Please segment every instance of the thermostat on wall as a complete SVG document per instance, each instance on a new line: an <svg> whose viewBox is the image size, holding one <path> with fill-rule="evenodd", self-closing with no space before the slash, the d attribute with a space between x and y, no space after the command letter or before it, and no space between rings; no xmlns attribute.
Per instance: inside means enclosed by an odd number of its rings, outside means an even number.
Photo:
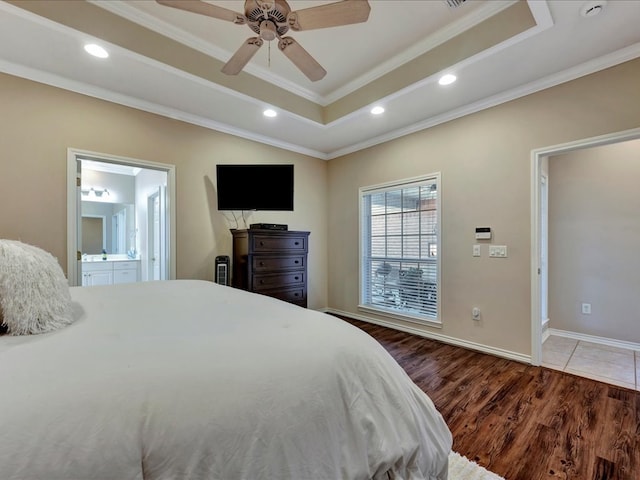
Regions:
<svg viewBox="0 0 640 480"><path fill-rule="evenodd" d="M492 235L490 227L476 227L475 232L475 239L480 240L482 240L491 239Z"/></svg>

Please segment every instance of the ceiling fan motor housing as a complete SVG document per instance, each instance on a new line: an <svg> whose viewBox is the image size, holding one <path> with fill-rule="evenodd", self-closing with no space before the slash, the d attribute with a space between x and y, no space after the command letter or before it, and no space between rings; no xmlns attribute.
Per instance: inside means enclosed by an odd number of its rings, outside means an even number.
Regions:
<svg viewBox="0 0 640 480"><path fill-rule="evenodd" d="M285 0L273 0L269 1L257 0L245 0L245 15L249 21L248 24L251 29L265 40L270 41L285 34L289 29L287 22L287 15L291 12L291 8Z"/></svg>

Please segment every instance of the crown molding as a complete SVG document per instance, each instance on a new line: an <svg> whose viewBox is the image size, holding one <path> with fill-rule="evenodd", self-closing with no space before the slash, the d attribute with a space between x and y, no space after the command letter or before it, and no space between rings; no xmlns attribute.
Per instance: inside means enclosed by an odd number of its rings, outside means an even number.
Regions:
<svg viewBox="0 0 640 480"><path fill-rule="evenodd" d="M495 15L516 3L519 0L510 0L503 2L489 2L479 9L457 20L428 36L420 42L412 46L398 55L384 62L368 72L323 97L321 105L326 106L351 93L422 55L487 19Z"/></svg>
<svg viewBox="0 0 640 480"><path fill-rule="evenodd" d="M467 58L455 64L449 66L446 70L451 72L462 69L467 66L476 63L518 43L545 31L553 26L553 22L546 2L535 2L537 11L536 22L539 18L541 22L529 29L511 37L504 41ZM331 126L346 121L367 111L375 104L383 104L406 95L413 91L426 86L438 80L442 72L437 72L410 85L359 109L351 112L326 125ZM508 4L511 5L516 2L512 2Z"/></svg>
<svg viewBox="0 0 640 480"><path fill-rule="evenodd" d="M0 71L49 85L178 120L315 158L329 160L402 137L530 94L613 66L640 57L640 42L625 48L523 86L518 87L433 117L428 118L409 126L327 153L233 127L227 124L183 112L177 108L167 107L151 102L124 95L22 65L0 61ZM219 91L261 108L265 106L264 102L230 89L113 45L113 49L118 49L123 53L158 68L164 69L175 75L180 75L189 80ZM72 32L79 33L72 29L35 15L5 2L0 2L0 9L66 33ZM520 35L532 35L549 24L551 21L546 2L529 1L537 6L535 17L540 24ZM329 125L324 125L299 116L285 110L279 110L282 114L313 125L321 135L330 135L330 129L336 127L338 121L344 121L344 117ZM408 94L412 90L434 80L434 78L428 78L388 97L387 100ZM483 52L466 61L477 61L478 55L488 54ZM362 114L364 108L345 117ZM507 41L520 41L517 36ZM500 48L501 44L493 48Z"/></svg>
<svg viewBox="0 0 640 480"><path fill-rule="evenodd" d="M328 153L329 160L396 139L471 114L493 107L557 85L571 81L576 79L634 59L640 57L640 42L558 73L487 98L430 118L407 127L393 131L383 135Z"/></svg>
<svg viewBox="0 0 640 480"><path fill-rule="evenodd" d="M133 97L90 85L36 69L0 60L0 71L12 75L95 98L166 117L203 127L212 130L268 145L320 159L327 160L327 154L290 143L281 141L231 126L195 115L189 114L177 109L160 105Z"/></svg>
<svg viewBox="0 0 640 480"><path fill-rule="evenodd" d="M250 63L245 66L244 71L253 75L264 81L285 89L292 93L324 107L355 91L382 76L396 69L426 52L449 40L516 3L518 0L491 1L477 10L459 19L396 56L336 90L324 96L316 93L273 73L272 71ZM87 0L88 2L151 30L159 32L172 39L221 61L227 61L234 53L220 48L193 35L186 31L123 2L114 2L107 0ZM546 2L533 2L542 3L546 8Z"/></svg>
<svg viewBox="0 0 640 480"><path fill-rule="evenodd" d="M188 32L123 2L115 2L108 0L86 0L90 3L148 29L157 32L162 32L163 35L200 52L224 62L228 60L234 53L218 47ZM275 74L270 70L258 66L253 63L245 65L244 71L262 80L287 90L293 94L318 104L322 104L323 98L317 94Z"/></svg>
<svg viewBox="0 0 640 480"><path fill-rule="evenodd" d="M0 71L67 90L182 121L286 150L324 160L330 160L396 139L522 97L640 57L640 42L628 47L542 79L462 107L391 132L329 153L325 153L243 130L235 128L221 122L217 122L183 112L179 110L162 106L68 79L63 77L9 62L0 61ZM326 126L318 125L324 130Z"/></svg>

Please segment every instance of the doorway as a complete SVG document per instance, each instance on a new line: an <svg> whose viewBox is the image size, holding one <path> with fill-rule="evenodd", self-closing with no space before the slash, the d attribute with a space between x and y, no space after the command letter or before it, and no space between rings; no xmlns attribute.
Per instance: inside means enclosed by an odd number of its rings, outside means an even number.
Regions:
<svg viewBox="0 0 640 480"><path fill-rule="evenodd" d="M102 257L102 251L106 251L108 260L124 262L113 266L138 269L137 282L152 279L175 279L175 201L175 166L75 149L68 149L67 166L68 200L67 205L68 243L68 279L71 286L92 284L84 278L88 275L83 273L83 267L88 272L92 270L91 261ZM162 190L163 202L159 203L158 211L154 213L162 227L156 239L159 248L159 270L154 278L147 274L151 255L147 249L147 198L151 192ZM97 210L109 221L102 221L103 248L94 254L84 240L83 229L84 218L95 215ZM118 279L122 275L113 275L113 284ZM99 262L102 269L106 265Z"/></svg>
<svg viewBox="0 0 640 480"><path fill-rule="evenodd" d="M532 212L531 219L531 335L532 340L531 353L531 364L540 366L542 359L543 324L548 306L548 290L547 286L548 270L548 211L549 203L545 197L548 193L547 163L549 157L564 154L578 150L623 142L640 138L640 128L539 149L532 150L531 201Z"/></svg>

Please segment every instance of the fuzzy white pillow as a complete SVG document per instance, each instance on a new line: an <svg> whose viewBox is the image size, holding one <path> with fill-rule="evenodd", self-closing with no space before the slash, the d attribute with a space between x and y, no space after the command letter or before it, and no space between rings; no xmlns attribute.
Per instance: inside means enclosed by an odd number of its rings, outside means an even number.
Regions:
<svg viewBox="0 0 640 480"><path fill-rule="evenodd" d="M63 327L73 322L71 310L71 299L67 280L56 258L40 248L17 241L0 239L0 307L3 317L3 323L11 335L25 335L49 332Z"/></svg>

